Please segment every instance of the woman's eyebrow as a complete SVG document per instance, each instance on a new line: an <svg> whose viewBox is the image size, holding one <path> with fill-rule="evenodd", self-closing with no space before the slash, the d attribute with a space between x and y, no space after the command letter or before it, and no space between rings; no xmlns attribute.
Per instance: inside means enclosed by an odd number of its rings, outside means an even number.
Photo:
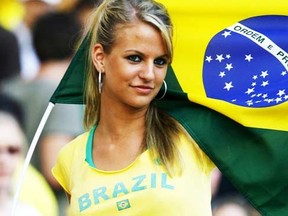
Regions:
<svg viewBox="0 0 288 216"><path fill-rule="evenodd" d="M145 56L146 55L142 52L138 50L132 49L128 49L130 50L125 50L125 53L128 53L132 52L137 54L141 56ZM168 54L164 53L166 54L163 54L155 57L158 58L167 58L168 60Z"/></svg>

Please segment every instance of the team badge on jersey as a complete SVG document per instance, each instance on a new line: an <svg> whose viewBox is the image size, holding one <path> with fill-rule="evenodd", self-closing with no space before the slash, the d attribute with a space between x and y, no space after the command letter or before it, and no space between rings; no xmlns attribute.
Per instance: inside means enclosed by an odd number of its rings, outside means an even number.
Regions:
<svg viewBox="0 0 288 216"><path fill-rule="evenodd" d="M123 200L119 201L115 204L117 204L117 207L118 211L119 211L130 208L131 207L128 199Z"/></svg>

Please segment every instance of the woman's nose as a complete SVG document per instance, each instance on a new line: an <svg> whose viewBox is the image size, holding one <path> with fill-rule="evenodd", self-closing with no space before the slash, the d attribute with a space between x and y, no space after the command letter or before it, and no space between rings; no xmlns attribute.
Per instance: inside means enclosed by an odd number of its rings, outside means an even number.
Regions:
<svg viewBox="0 0 288 216"><path fill-rule="evenodd" d="M142 69L140 74L138 75L143 79L150 80L154 79L154 64L152 63L147 63Z"/></svg>

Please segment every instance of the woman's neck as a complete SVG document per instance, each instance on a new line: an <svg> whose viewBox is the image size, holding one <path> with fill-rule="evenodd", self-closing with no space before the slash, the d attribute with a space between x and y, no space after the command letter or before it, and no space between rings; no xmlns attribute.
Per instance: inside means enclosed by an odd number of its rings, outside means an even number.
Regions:
<svg viewBox="0 0 288 216"><path fill-rule="evenodd" d="M146 111L143 110L138 112L122 111L114 107L102 113L100 120L94 135L93 148L93 160L95 164L99 169L108 170L117 170L122 169L126 167L130 164L142 153L145 148L145 143L143 143L144 138L145 134L145 127Z"/></svg>
<svg viewBox="0 0 288 216"><path fill-rule="evenodd" d="M117 104L115 105L110 105L110 106L101 104L103 105L100 110L102 110L98 127L104 134L108 133L110 137L111 135L120 138L117 136L123 136L123 134L140 133L144 134L145 128L145 124L146 118L147 108L139 109L132 108L130 107Z"/></svg>

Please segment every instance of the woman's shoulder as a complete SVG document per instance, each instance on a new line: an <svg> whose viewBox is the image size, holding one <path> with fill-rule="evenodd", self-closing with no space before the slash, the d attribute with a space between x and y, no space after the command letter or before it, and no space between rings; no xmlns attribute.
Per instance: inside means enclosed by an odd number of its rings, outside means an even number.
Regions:
<svg viewBox="0 0 288 216"><path fill-rule="evenodd" d="M89 136L90 131L87 131L77 136L72 140L67 144L69 145L80 145L84 143L86 144L86 142Z"/></svg>
<svg viewBox="0 0 288 216"><path fill-rule="evenodd" d="M88 131L79 135L73 139L68 143L60 150L60 154L64 154L65 153L69 154L75 151L79 152L80 149L85 150L85 146L86 146L89 135L89 131Z"/></svg>
<svg viewBox="0 0 288 216"><path fill-rule="evenodd" d="M72 170L75 170L75 167L78 167L85 159L86 146L89 135L89 132L84 132L68 143L61 149L57 157L57 160L54 167L53 166L52 172L54 176L60 184L64 188L66 192L70 193L70 184L69 180Z"/></svg>

